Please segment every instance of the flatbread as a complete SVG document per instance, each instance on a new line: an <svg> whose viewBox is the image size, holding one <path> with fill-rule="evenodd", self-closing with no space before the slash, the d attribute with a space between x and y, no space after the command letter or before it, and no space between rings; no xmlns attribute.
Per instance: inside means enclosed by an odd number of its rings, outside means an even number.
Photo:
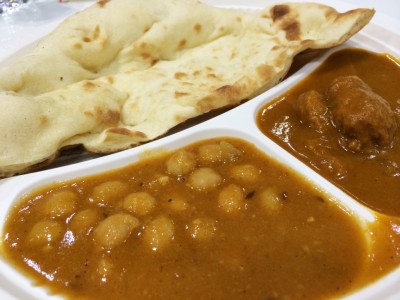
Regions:
<svg viewBox="0 0 400 300"><path fill-rule="evenodd" d="M274 86L285 76L295 55L306 49L328 48L343 43L369 22L375 11L368 9L357 9L341 14L332 8L314 3L296 3L275 5L258 12L248 12L213 7L194 0L103 0L69 18L39 42L32 52L15 63L0 70L0 176L9 176L26 172L51 161L64 146L81 145L89 151L97 153L112 153L155 139L183 121L221 107L238 104Z"/></svg>

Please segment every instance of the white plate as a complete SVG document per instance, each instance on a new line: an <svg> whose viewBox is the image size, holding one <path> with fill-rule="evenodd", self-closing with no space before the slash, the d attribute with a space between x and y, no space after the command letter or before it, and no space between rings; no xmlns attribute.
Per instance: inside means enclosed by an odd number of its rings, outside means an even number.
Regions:
<svg viewBox="0 0 400 300"><path fill-rule="evenodd" d="M367 224L374 221L375 217L371 211L364 207L283 150L263 135L256 126L255 119L260 107L277 96L304 77L323 61L323 57L310 63L282 83L250 101L215 118L175 134L135 148L99 158L31 174L18 176L0 181L0 194L2 198L0 204L0 229L1 229L9 209L16 199L36 186L51 182L69 179L120 167L138 160L144 152L153 151L159 149L175 149L199 140L219 136L229 136L238 137L253 143L260 149L303 175L328 194L341 206L349 210L357 216ZM375 18L365 28L342 46L330 51L324 57L340 48L349 47L358 47L380 52L388 52L400 58L400 35L392 29L400 28L400 24L393 20L384 20L380 18ZM49 296L44 288L32 286L31 281L12 268L6 261L0 259L0 299L60 299L56 296ZM400 299L400 268L371 285L347 297L346 299ZM207 0L206 2L221 6L232 6L244 9L256 9L265 6L266 1L254 0L248 1L243 5L243 1L225 0ZM335 7L340 11L350 10L352 6L341 1L315 1ZM55 21L45 27L42 32L49 32L59 21ZM29 37L24 45L20 45L14 49L23 48L34 41ZM15 57L2 53L7 60L0 63L4 64Z"/></svg>

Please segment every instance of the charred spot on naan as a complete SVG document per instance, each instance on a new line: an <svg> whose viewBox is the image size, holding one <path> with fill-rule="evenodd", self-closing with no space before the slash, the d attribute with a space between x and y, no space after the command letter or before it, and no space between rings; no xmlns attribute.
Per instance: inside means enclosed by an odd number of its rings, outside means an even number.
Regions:
<svg viewBox="0 0 400 300"><path fill-rule="evenodd" d="M201 24L197 23L193 26L193 28L196 33L200 33L202 28Z"/></svg>
<svg viewBox="0 0 400 300"><path fill-rule="evenodd" d="M97 3L97 5L101 8L105 7L107 3L111 1L112 0L99 0Z"/></svg>
<svg viewBox="0 0 400 300"><path fill-rule="evenodd" d="M75 49L79 50L83 48L82 44L77 42L78 43L74 43L72 47Z"/></svg>
<svg viewBox="0 0 400 300"><path fill-rule="evenodd" d="M174 97L177 98L190 95L190 93L181 91L175 91L174 93Z"/></svg>
<svg viewBox="0 0 400 300"><path fill-rule="evenodd" d="M178 49L184 48L185 44L186 46L187 40L185 39L181 39L178 44Z"/></svg>
<svg viewBox="0 0 400 300"><path fill-rule="evenodd" d="M105 87L103 83L99 81L87 80L85 80L80 83L80 85L85 93L93 93L104 90L108 90L109 87ZM107 76L106 81L111 82L109 81L113 81L113 80L112 76Z"/></svg>
<svg viewBox="0 0 400 300"><path fill-rule="evenodd" d="M104 110L103 108L99 107L94 107L94 109L90 111L84 111L83 114L88 117L93 119L98 120L99 124L101 124L104 126L114 126L118 124L120 120L120 112L115 110L108 109Z"/></svg>
<svg viewBox="0 0 400 300"><path fill-rule="evenodd" d="M196 106L196 110L200 111L201 113L205 113L217 108L223 107L235 104L241 100L242 90L241 86L233 85L223 85L215 90L213 93L199 101Z"/></svg>
<svg viewBox="0 0 400 300"><path fill-rule="evenodd" d="M87 35L83 37L82 36L82 41L86 43L91 43L89 42L96 41L100 36L100 26L98 25L96 25L94 29L92 34L91 35Z"/></svg>
<svg viewBox="0 0 400 300"><path fill-rule="evenodd" d="M141 58L145 60L151 57L151 56L152 55L147 52L141 52L140 55Z"/></svg>
<svg viewBox="0 0 400 300"><path fill-rule="evenodd" d="M300 25L298 21L297 22L298 17L295 12L291 12L290 7L284 4L282 5L277 5L273 6L270 10L270 14L272 18L273 22L279 22L279 28L285 31L286 39L289 41L300 40L301 34ZM269 17L267 14L263 17Z"/></svg>
<svg viewBox="0 0 400 300"><path fill-rule="evenodd" d="M108 76L105 78L106 80L109 84L113 84L115 81L114 82L114 77L110 75L111 76Z"/></svg>
<svg viewBox="0 0 400 300"><path fill-rule="evenodd" d="M216 75L218 74L211 73L209 73L205 76L209 79L216 80L221 80L220 76Z"/></svg>
<svg viewBox="0 0 400 300"><path fill-rule="evenodd" d="M192 74L193 76L197 76L201 75L201 70L195 70Z"/></svg>
<svg viewBox="0 0 400 300"><path fill-rule="evenodd" d="M106 31L99 23L94 26L89 26L88 28L84 28L73 33L67 38L75 41L71 45L71 51L77 50L84 51L105 51L109 45L109 36ZM85 62L80 64L85 65ZM77 53L73 56L76 57Z"/></svg>
<svg viewBox="0 0 400 300"><path fill-rule="evenodd" d="M107 125L110 126L117 125L120 120L120 112L116 110L107 109L105 110L101 107L95 107L96 117L96 119L100 120L101 124Z"/></svg>
<svg viewBox="0 0 400 300"><path fill-rule="evenodd" d="M289 22L284 22L281 26L282 30L284 30L285 31L287 40L292 41L296 40L300 40L300 35L301 33L300 28L300 24L296 21L287 21Z"/></svg>
<svg viewBox="0 0 400 300"><path fill-rule="evenodd" d="M39 123L42 125L46 125L49 121L49 120L48 116L44 115L40 115L39 118Z"/></svg>
<svg viewBox="0 0 400 300"><path fill-rule="evenodd" d="M271 14L273 22L274 22L280 19L284 16L288 14L290 11L290 9L288 5L276 5L271 8Z"/></svg>
<svg viewBox="0 0 400 300"><path fill-rule="evenodd" d="M265 64L260 64L256 69L258 75L261 79L262 80L268 80L274 77L275 73L276 73L273 67L269 65ZM277 59L279 59L278 57Z"/></svg>
<svg viewBox="0 0 400 300"><path fill-rule="evenodd" d="M82 84L83 89L86 91L92 91L99 86L92 81L83 81Z"/></svg>
<svg viewBox="0 0 400 300"><path fill-rule="evenodd" d="M228 85L224 85L217 89L216 92L219 96L220 95L225 98L232 99L236 99L240 92L236 86Z"/></svg>
<svg viewBox="0 0 400 300"><path fill-rule="evenodd" d="M178 80L181 80L187 77L188 75L187 73L181 72L177 72L174 74L174 78Z"/></svg>
<svg viewBox="0 0 400 300"><path fill-rule="evenodd" d="M96 25L93 33L92 39L95 40L99 38L100 34L100 26L98 25Z"/></svg>
<svg viewBox="0 0 400 300"><path fill-rule="evenodd" d="M144 133L140 131L133 131L129 129L122 127L113 127L107 129L106 132L109 133L120 135L128 136L129 137L133 137L141 139L147 139L147 135Z"/></svg>

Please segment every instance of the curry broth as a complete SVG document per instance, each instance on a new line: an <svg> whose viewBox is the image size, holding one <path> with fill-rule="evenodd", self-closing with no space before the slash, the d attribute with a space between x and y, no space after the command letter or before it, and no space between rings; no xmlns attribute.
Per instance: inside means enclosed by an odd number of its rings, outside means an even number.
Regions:
<svg viewBox="0 0 400 300"><path fill-rule="evenodd" d="M294 103L299 95L310 90L314 90L323 93L336 77L346 75L356 75L371 87L374 92L387 100L394 111L399 115L400 95L399 91L400 81L400 65L392 56L384 54L378 54L359 49L344 49L333 54L319 67L298 84L291 88L272 102L264 106L259 112L257 119L258 126L263 133L292 154L317 171L323 176L337 185L362 203L377 211L391 215L400 216L400 137L398 129L391 147L386 147L372 154L362 154L344 150L340 145L341 135L334 127L322 134L302 123L294 107ZM317 147L322 145L326 157L316 156L309 147L309 141L314 141ZM335 170L326 162L333 157L343 169Z"/></svg>
<svg viewBox="0 0 400 300"><path fill-rule="evenodd" d="M51 291L73 298L108 299L143 299L147 298L200 299L319 299L346 294L379 277L397 264L396 243L380 234L381 226L372 236L381 236L378 249L368 247L363 231L353 217L293 172L267 157L252 145L239 139L226 138L201 141L176 151L140 161L122 169L43 187L26 196L12 209L4 228L2 252L10 262L40 285L48 287ZM120 228L126 231L122 239L117 240L119 228L110 227L100 235L102 225L114 215L125 216ZM131 194L141 193L140 206L130 206ZM44 231L36 230L41 222L53 222ZM90 211L95 212L97 217L90 223ZM58 199L58 206L52 207L50 199ZM195 177L202 172L207 178ZM106 184L113 185L112 189L105 189ZM58 227L53 231L54 221Z"/></svg>

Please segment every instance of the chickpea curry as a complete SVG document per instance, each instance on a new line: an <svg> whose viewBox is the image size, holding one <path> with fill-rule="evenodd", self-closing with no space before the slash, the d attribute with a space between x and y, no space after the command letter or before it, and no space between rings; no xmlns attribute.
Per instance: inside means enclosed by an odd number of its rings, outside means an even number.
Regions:
<svg viewBox="0 0 400 300"><path fill-rule="evenodd" d="M11 211L4 227L2 253L13 265L32 278L36 284L46 286L51 292L75 299L249 299L319 299L346 294L377 278L399 263L394 241L382 239L377 250L369 245L359 222L353 216L292 171L274 161L252 145L240 139L219 138L201 141L169 153L165 153L145 159L121 169L43 187L22 198Z"/></svg>
<svg viewBox="0 0 400 300"><path fill-rule="evenodd" d="M258 126L265 135L344 190L365 205L381 213L400 217L400 88L400 63L388 54L379 54L360 49L344 49L333 54L314 71L298 84L261 109L257 118Z"/></svg>

